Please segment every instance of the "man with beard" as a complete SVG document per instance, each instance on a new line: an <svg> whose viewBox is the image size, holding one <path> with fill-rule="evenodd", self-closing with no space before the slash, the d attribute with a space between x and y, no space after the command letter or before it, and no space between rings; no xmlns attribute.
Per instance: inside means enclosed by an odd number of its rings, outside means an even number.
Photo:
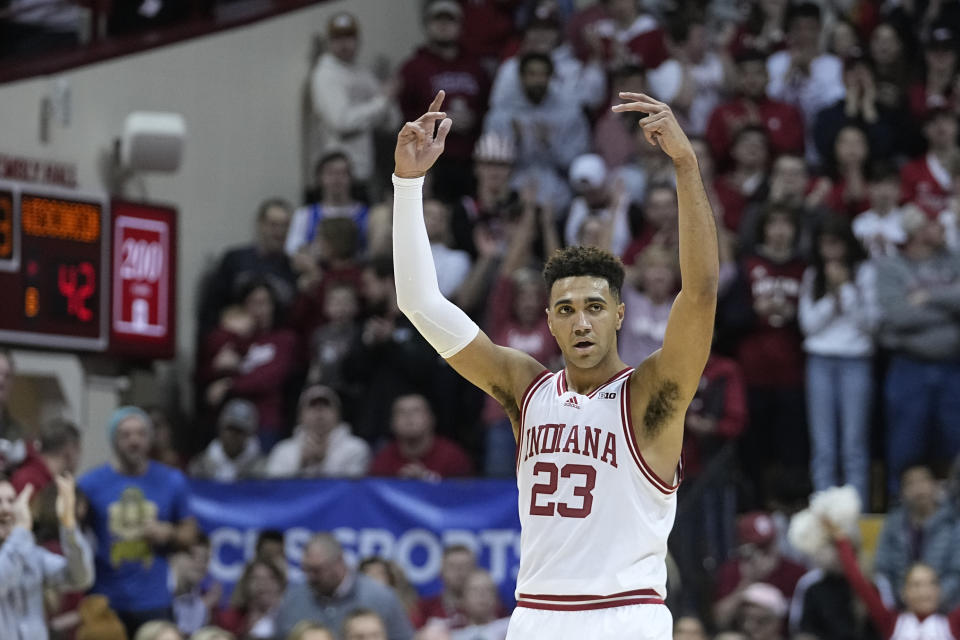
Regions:
<svg viewBox="0 0 960 640"><path fill-rule="evenodd" d="M169 570L167 556L175 550L189 548L196 536L196 523L187 514L187 484L183 473L149 459L152 424L147 414L139 408L129 406L116 409L109 423L109 439L116 455L115 463L102 465L82 476L77 484L89 500L89 516L97 541L95 561L96 577L93 592L105 595L132 637L137 628L146 621L160 619L170 620L172 600L167 581Z"/></svg>
<svg viewBox="0 0 960 640"><path fill-rule="evenodd" d="M524 94L524 104L496 108L489 113L483 130L513 137L517 147L516 169L523 177L518 178L518 182L537 180L539 201L551 200L558 211L568 203L570 195L565 178L568 168L575 158L589 151L590 139L589 124L577 103L550 89L550 82L554 75L554 63L550 56L542 53L533 52L522 55L519 64L519 72Z"/></svg>

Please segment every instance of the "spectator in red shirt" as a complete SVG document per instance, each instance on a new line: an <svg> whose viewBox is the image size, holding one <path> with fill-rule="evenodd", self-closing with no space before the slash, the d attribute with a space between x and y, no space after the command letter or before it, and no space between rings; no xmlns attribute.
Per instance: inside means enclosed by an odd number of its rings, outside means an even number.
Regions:
<svg viewBox="0 0 960 640"><path fill-rule="evenodd" d="M957 39L953 28L947 24L941 23L933 26L924 47L925 76L911 85L908 90L909 108L912 116L917 119L922 119L932 110L951 107L958 99L956 92L955 77L957 70Z"/></svg>
<svg viewBox="0 0 960 640"><path fill-rule="evenodd" d="M41 430L39 441L40 449L36 454L32 455L11 475L10 482L19 494L28 483L33 485L35 495L53 482L55 477L65 473L74 475L78 469L81 452L81 443L80 432L76 425L69 421L61 418L55 418L46 423Z"/></svg>
<svg viewBox="0 0 960 640"><path fill-rule="evenodd" d="M271 561L261 558L256 558L246 565L230 599L229 607L214 614L214 622L220 627L241 637L252 640L274 638L276 633L276 616L286 585L286 578L282 570Z"/></svg>
<svg viewBox="0 0 960 640"><path fill-rule="evenodd" d="M471 155L481 130L490 88L490 80L478 59L465 52L460 45L463 22L463 9L457 0L428 0L424 12L424 24L427 40L402 67L399 73L402 85L398 99L405 120L416 120L422 113L423 105L430 103L438 90L442 89L446 91L445 110L454 123L446 142L445 152L434 168L435 195L444 199L452 200L471 190Z"/></svg>
<svg viewBox="0 0 960 640"><path fill-rule="evenodd" d="M777 531L773 518L765 512L753 512L741 516L737 523L738 546L734 557L722 564L717 571L713 606L714 620L722 629L730 623L744 602L744 595L750 586L759 583L766 583L776 588L787 601L791 597L799 580L807 572L804 567L783 557L777 545Z"/></svg>
<svg viewBox="0 0 960 640"><path fill-rule="evenodd" d="M830 186L824 203L834 212L852 218L870 208L869 196L867 188L866 165L871 153L866 131L857 124L849 123L838 132L828 159L828 164L831 168L832 179L823 178Z"/></svg>
<svg viewBox="0 0 960 640"><path fill-rule="evenodd" d="M707 462L707 458L725 443L739 436L747 424L747 410L746 391L742 372L736 361L716 353L711 353L703 371L699 387L687 410L685 421L684 444L684 474L687 479L695 477Z"/></svg>
<svg viewBox="0 0 960 640"><path fill-rule="evenodd" d="M744 373L750 410L750 424L742 443L743 470L761 497L765 492L764 474L773 464L806 469L808 442L804 413L805 403L803 387L804 362L801 336L797 323L797 308L805 262L796 256L797 221L793 210L779 205L770 205L766 211L760 225L762 242L741 260L739 283L735 285L721 307L721 320L726 327L741 332L735 351Z"/></svg>
<svg viewBox="0 0 960 640"><path fill-rule="evenodd" d="M764 55L756 51L748 51L738 56L736 64L738 96L717 106L708 119L705 136L714 157L722 169L726 169L732 161L730 154L734 137L744 127L750 125L762 126L767 133L770 147L774 154L803 152L804 128L802 115L796 106L766 97L766 87L769 79Z"/></svg>
<svg viewBox="0 0 960 640"><path fill-rule="evenodd" d="M227 322L210 333L205 340L202 377L206 383L204 394L208 407L216 409L229 397L239 397L252 401L257 407L260 418L260 437L262 449L266 452L283 437L287 424L285 401L285 383L297 366L297 340L295 334L287 330L278 328L275 319L276 301L271 287L264 279L250 282L244 289L239 299L242 307L228 314Z"/></svg>
<svg viewBox="0 0 960 640"><path fill-rule="evenodd" d="M929 112L923 130L927 142L928 150L925 156L917 158L902 168L901 173L902 195L904 202L914 202L924 210L929 216L934 217L946 208L951 191L952 182L949 169L952 158L958 153L958 125L957 116L942 108Z"/></svg>
<svg viewBox="0 0 960 640"><path fill-rule="evenodd" d="M746 208L749 204L761 201L766 191L770 155L769 150L769 140L766 129L759 125L746 125L737 131L731 143L731 156L733 163L732 169L714 181L714 188L723 210L722 226L731 231L738 230Z"/></svg>
<svg viewBox="0 0 960 640"><path fill-rule="evenodd" d="M446 620L450 627L457 628L463 626L466 621L462 609L464 590L467 580L477 567L475 554L468 546L457 544L445 547L441 569L442 589L440 593L421 599L413 616L414 627L419 628L427 624L431 619Z"/></svg>
<svg viewBox="0 0 960 640"><path fill-rule="evenodd" d="M426 398L418 394L407 394L399 397L393 402L391 424L394 440L377 454L370 469L370 476L393 476L435 481L445 477L470 476L473 471L473 464L465 452L453 441L435 434L434 415Z"/></svg>
<svg viewBox="0 0 960 640"><path fill-rule="evenodd" d="M601 11L579 18L575 15L570 22L577 22L576 28L582 35L574 39L575 45L578 41L582 43L578 49L581 53L580 57L585 59L590 54L582 55L592 48L599 46L608 65L614 68L623 64L640 64L648 68L656 68L669 57L664 30L652 15L641 12L640 3L635 0L603 0Z"/></svg>

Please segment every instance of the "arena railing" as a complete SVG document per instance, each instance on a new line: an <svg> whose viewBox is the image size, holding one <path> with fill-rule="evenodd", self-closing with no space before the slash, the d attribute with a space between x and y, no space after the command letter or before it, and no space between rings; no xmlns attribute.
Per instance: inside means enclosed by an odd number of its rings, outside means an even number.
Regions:
<svg viewBox="0 0 960 640"><path fill-rule="evenodd" d="M15 20L17 16L45 9L52 12L59 9L80 7L85 15L78 27L82 43L75 47L9 58L0 58L0 84L56 73L222 31L244 26L285 13L324 3L329 0L204 0L192 3L190 14L183 20L174 24L126 35L110 35L106 30L113 0L36 0L28 5L14 5L0 9L0 38L4 24Z"/></svg>

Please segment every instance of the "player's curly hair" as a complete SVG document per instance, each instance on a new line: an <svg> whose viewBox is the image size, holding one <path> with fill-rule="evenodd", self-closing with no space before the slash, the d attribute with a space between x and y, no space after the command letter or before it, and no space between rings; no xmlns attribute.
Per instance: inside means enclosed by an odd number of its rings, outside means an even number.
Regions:
<svg viewBox="0 0 960 640"><path fill-rule="evenodd" d="M608 251L596 247L582 246L572 246L557 250L544 266L543 276L549 292L554 284L559 279L568 277L587 276L598 277L607 280L611 292L619 303L625 272L624 267L620 259Z"/></svg>

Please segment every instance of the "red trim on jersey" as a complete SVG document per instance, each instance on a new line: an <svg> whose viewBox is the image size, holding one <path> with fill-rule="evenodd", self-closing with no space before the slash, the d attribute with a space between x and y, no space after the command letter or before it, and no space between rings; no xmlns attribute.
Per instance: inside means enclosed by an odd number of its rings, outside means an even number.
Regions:
<svg viewBox="0 0 960 640"><path fill-rule="evenodd" d="M614 382L623 375L628 372L632 372L632 367L626 367L598 387L592 392L587 396L592 399L599 391L610 384Z"/></svg>
<svg viewBox="0 0 960 640"><path fill-rule="evenodd" d="M566 382L566 378L565 369L562 369L557 376L557 391L559 397L568 390Z"/></svg>
<svg viewBox="0 0 960 640"><path fill-rule="evenodd" d="M520 405L521 412L520 421L518 428L519 432L517 446L515 457L515 468L519 471L520 458L524 433L525 415L526 408L534 392L542 384L545 379L550 377L551 373L548 369L543 369L530 383L522 395Z"/></svg>
<svg viewBox="0 0 960 640"><path fill-rule="evenodd" d="M552 604L522 601L518 601L516 606L525 608L556 611L582 611L603 609L634 605L652 604L657 605L665 605L664 601L659 598L635 598L629 599L616 600L608 602L585 604Z"/></svg>
<svg viewBox="0 0 960 640"><path fill-rule="evenodd" d="M604 596L590 595L550 595L518 594L518 599L531 600L541 600L561 602L568 602L572 601L577 602L603 600L633 596L639 596L660 598L660 594L655 589L638 589L630 591L621 592Z"/></svg>
<svg viewBox="0 0 960 640"><path fill-rule="evenodd" d="M663 494L668 495L676 491L682 479L682 464L678 462L677 479L676 484L671 484L664 481L652 470L643 458L632 423L632 416L630 408L630 380L624 381L621 403L621 416L629 449L642 474Z"/></svg>

